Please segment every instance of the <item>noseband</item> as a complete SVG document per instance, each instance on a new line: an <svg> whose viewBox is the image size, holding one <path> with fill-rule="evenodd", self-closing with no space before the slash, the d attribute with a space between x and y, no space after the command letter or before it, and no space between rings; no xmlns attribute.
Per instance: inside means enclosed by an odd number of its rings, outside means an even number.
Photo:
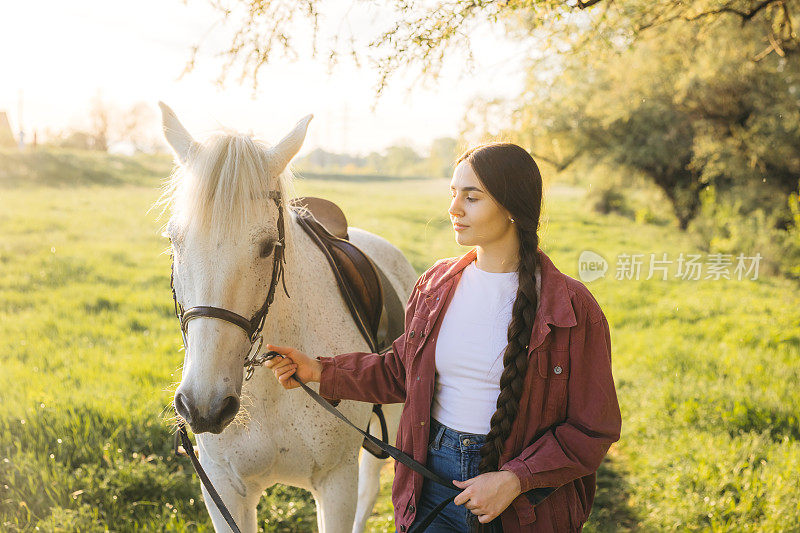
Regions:
<svg viewBox="0 0 800 533"><path fill-rule="evenodd" d="M251 347L244 361L244 367L246 371L245 380L249 380L252 376L256 366L262 365L268 358L258 355L264 339L261 334L269 308L273 301L278 282L282 281L284 292L289 297L285 282L284 270L285 260L285 232L282 201L280 191L269 191L269 198L273 199L278 209L277 227L278 231L278 239L273 249L273 265L271 281L265 302L252 318L248 319L232 311L222 308L211 306L195 306L185 310L177 300L176 292L174 286L174 257L171 266L171 286L176 316L180 321L184 350L188 350L188 324L192 319L204 317L218 319L236 325L244 331L251 343Z"/></svg>

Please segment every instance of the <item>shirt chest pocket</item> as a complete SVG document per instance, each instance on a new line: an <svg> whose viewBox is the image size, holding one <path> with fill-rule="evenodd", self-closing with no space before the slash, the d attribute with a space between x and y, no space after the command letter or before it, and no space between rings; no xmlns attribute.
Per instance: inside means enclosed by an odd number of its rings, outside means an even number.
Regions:
<svg viewBox="0 0 800 533"><path fill-rule="evenodd" d="M569 376L569 353L568 349L562 349L549 348L538 351L537 363L539 376L546 379L563 380L567 380Z"/></svg>
<svg viewBox="0 0 800 533"><path fill-rule="evenodd" d="M544 348L538 351L536 360L538 376L543 382L543 396L541 405L543 422L547 426L562 422L566 417L568 384L570 371L569 349Z"/></svg>

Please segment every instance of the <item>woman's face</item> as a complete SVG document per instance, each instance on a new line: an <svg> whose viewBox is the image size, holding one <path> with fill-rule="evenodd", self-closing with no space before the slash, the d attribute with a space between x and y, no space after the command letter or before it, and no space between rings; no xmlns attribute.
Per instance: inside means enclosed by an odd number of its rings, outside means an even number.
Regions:
<svg viewBox="0 0 800 533"><path fill-rule="evenodd" d="M509 232L514 232L509 212L494 200L482 184L469 163L465 159L456 166L450 185L451 203L448 211L455 231L455 238L457 243L464 246L478 246L485 247L496 241L508 240Z"/></svg>

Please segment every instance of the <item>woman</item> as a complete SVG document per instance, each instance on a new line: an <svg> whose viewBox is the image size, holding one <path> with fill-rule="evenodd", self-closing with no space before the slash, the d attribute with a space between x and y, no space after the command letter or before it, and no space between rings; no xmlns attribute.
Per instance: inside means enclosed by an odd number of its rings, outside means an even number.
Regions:
<svg viewBox="0 0 800 533"><path fill-rule="evenodd" d="M473 248L462 257L438 260L416 283L406 309L405 331L385 354L358 352L314 359L290 347L266 346L286 356L267 362L285 389L297 387L292 375L304 382L318 381L323 397L379 403L405 402L395 445L440 475L448 476L461 490L428 527L428 532L488 530L488 524L507 533L580 531L594 500L596 471L611 444L620 438L621 418L611 370L609 325L597 302L583 284L559 272L539 247L538 232L542 200L542 179L536 163L524 149L511 143L490 143L469 150L459 157L450 186L452 200L449 210L457 243ZM431 482L397 462L392 495L397 531L405 533L439 503L453 495L452 489ZM535 508L523 493L540 486L558 488Z"/></svg>

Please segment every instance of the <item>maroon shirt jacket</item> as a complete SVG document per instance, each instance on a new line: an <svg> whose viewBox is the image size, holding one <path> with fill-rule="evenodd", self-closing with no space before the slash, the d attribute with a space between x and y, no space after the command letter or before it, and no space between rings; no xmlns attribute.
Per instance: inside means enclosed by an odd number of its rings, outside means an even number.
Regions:
<svg viewBox="0 0 800 533"><path fill-rule="evenodd" d="M539 248L541 271L541 296L528 349L529 363L518 413L499 462L501 470L507 470L518 476L523 492L536 487L560 487L535 509L523 494L519 496L500 514L504 533L577 531L588 517L595 496L596 472L611 444L620 438L621 416L612 375L609 325L596 300L582 283L560 272ZM477 257L474 248L463 256L439 260L417 280L406 307L405 331L385 354L357 352L319 358L322 368L319 391L323 397L384 404L404 402L395 446L421 463L426 463L430 413L435 381L434 359L436 338L446 309L464 268ZM397 531L407 531L414 518L424 477L396 461L392 495Z"/></svg>

